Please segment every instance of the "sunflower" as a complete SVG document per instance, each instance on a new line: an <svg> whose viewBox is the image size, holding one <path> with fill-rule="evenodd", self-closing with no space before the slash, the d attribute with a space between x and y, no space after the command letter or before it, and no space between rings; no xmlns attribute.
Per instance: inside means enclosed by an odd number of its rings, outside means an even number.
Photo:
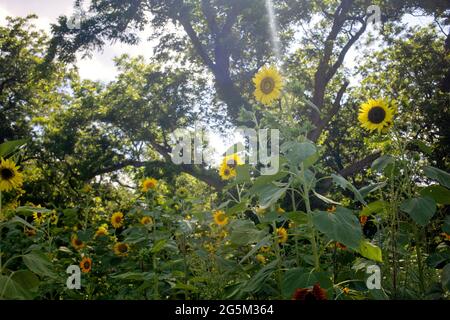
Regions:
<svg viewBox="0 0 450 320"><path fill-rule="evenodd" d="M153 224L153 220L152 218L148 216L145 216L140 219L140 223L143 225Z"/></svg>
<svg viewBox="0 0 450 320"><path fill-rule="evenodd" d="M219 174L222 179L225 180L229 180L237 176L236 170L232 169L225 165L222 165L219 170Z"/></svg>
<svg viewBox="0 0 450 320"><path fill-rule="evenodd" d="M218 210L219 211L215 211L213 217L214 217L214 221L217 225L222 226L228 224L229 220L224 211Z"/></svg>
<svg viewBox="0 0 450 320"><path fill-rule="evenodd" d="M266 211L267 210L259 206L256 206L254 209L256 213L257 214L259 215L263 215Z"/></svg>
<svg viewBox="0 0 450 320"><path fill-rule="evenodd" d="M119 242L114 245L114 251L116 255L124 257L128 255L129 251L130 248L128 244L124 243L121 243Z"/></svg>
<svg viewBox="0 0 450 320"><path fill-rule="evenodd" d="M1 158L0 165L0 192L5 191L7 192L13 189L17 189L21 187L23 183L23 175L18 171L19 167L11 160L7 159L8 160Z"/></svg>
<svg viewBox="0 0 450 320"><path fill-rule="evenodd" d="M142 183L142 192L146 193L147 192L152 189L155 189L158 183L156 179L152 178L146 178Z"/></svg>
<svg viewBox="0 0 450 320"><path fill-rule="evenodd" d="M346 250L347 248L344 244L337 242L336 243L336 248L343 250Z"/></svg>
<svg viewBox="0 0 450 320"><path fill-rule="evenodd" d="M258 101L265 105L270 105L274 101L280 98L283 85L283 80L277 69L272 66L269 67L265 66L254 76L253 80L255 87L254 95L257 101Z"/></svg>
<svg viewBox="0 0 450 320"><path fill-rule="evenodd" d="M276 233L277 231L278 243L283 244L281 243L286 243L288 239L288 234L286 229L282 227L278 228L277 227Z"/></svg>
<svg viewBox="0 0 450 320"><path fill-rule="evenodd" d="M224 158L220 167L219 174L223 180L228 180L236 176L237 175L236 168L238 166L243 164L243 162L240 157L236 154L234 154L224 157Z"/></svg>
<svg viewBox="0 0 450 320"><path fill-rule="evenodd" d="M46 217L46 215L42 212L34 212L33 215L33 219L35 223L39 225L43 223Z"/></svg>
<svg viewBox="0 0 450 320"><path fill-rule="evenodd" d="M79 264L82 272L85 273L89 273L91 271L92 265L92 260L91 258L83 257L83 258Z"/></svg>
<svg viewBox="0 0 450 320"><path fill-rule="evenodd" d="M342 290L344 294L348 295L350 293L350 289L348 287L344 287Z"/></svg>
<svg viewBox="0 0 450 320"><path fill-rule="evenodd" d="M266 265L267 260L265 256L261 254L257 254L255 258L259 263L264 265L265 263Z"/></svg>
<svg viewBox="0 0 450 320"><path fill-rule="evenodd" d="M85 245L83 241L79 239L75 234L73 237L72 235L71 243L73 247L77 250L79 250L85 247Z"/></svg>
<svg viewBox="0 0 450 320"><path fill-rule="evenodd" d="M237 153L224 157L222 164L227 166L231 169L235 169L238 166L243 164L243 162L239 156Z"/></svg>
<svg viewBox="0 0 450 320"><path fill-rule="evenodd" d="M270 252L271 250L270 246L264 245L266 246L262 246L260 249L261 252L266 253Z"/></svg>
<svg viewBox="0 0 450 320"><path fill-rule="evenodd" d="M115 212L112 216L111 219L111 223L114 228L117 229L123 226L124 218L123 213L119 212Z"/></svg>
<svg viewBox="0 0 450 320"><path fill-rule="evenodd" d="M188 194L188 192L187 188L183 187L181 187L177 189L176 194L178 197L182 198L186 198Z"/></svg>
<svg viewBox="0 0 450 320"><path fill-rule="evenodd" d="M56 211L52 211L51 215L50 216L50 220L51 224L56 225L57 225L59 218L59 216L57 212Z"/></svg>
<svg viewBox="0 0 450 320"><path fill-rule="evenodd" d="M95 238L108 235L108 225L106 224L102 224L104 225L99 226L97 230L96 229Z"/></svg>
<svg viewBox="0 0 450 320"><path fill-rule="evenodd" d="M359 217L360 224L363 226L367 223L368 219L368 216L363 215Z"/></svg>
<svg viewBox="0 0 450 320"><path fill-rule="evenodd" d="M450 240L450 235L446 233L443 233L441 234L444 239L446 240Z"/></svg>
<svg viewBox="0 0 450 320"><path fill-rule="evenodd" d="M327 300L326 291L326 290L321 288L319 284L318 283L313 286L313 288L302 288L296 289L296 290L292 298L292 300L314 301L315 300Z"/></svg>
<svg viewBox="0 0 450 320"><path fill-rule="evenodd" d="M359 112L358 119L361 124L361 127L371 132L376 130L380 133L385 132L392 126L393 121L393 117L395 113L395 106L391 107L387 101L383 99L371 99L365 103L360 106Z"/></svg>

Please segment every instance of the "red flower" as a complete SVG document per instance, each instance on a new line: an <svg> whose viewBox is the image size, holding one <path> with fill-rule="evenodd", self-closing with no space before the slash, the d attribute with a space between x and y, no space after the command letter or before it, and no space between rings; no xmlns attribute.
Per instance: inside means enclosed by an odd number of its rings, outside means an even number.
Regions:
<svg viewBox="0 0 450 320"><path fill-rule="evenodd" d="M292 298L292 300L312 301L317 300L327 300L326 294L326 290L321 288L319 284L320 283L318 283L313 286L313 288L302 288L296 289L296 290Z"/></svg>

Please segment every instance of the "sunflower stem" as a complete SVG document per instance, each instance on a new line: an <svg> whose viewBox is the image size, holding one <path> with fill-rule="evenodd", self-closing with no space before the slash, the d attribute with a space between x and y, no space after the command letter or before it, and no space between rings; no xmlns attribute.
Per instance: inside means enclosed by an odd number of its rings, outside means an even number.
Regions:
<svg viewBox="0 0 450 320"><path fill-rule="evenodd" d="M320 270L320 260L316 238L316 232L313 221L313 214L311 208L309 196L309 190L310 192L309 186L306 181L305 178L305 174L304 165L302 162L301 167L302 176L303 192L303 196L306 208L308 219L308 224L311 230L312 230L311 237L311 242L313 253L315 270L318 271Z"/></svg>

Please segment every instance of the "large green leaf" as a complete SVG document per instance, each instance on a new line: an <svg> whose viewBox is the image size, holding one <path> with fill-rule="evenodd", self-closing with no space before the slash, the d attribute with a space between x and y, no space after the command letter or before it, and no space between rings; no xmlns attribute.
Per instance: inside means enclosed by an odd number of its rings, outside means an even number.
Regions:
<svg viewBox="0 0 450 320"><path fill-rule="evenodd" d="M257 229L255 225L252 221L244 220L235 220L230 226L231 230L230 239L231 243L240 246L247 245L252 243L256 243L263 239L267 235L267 231Z"/></svg>
<svg viewBox="0 0 450 320"><path fill-rule="evenodd" d="M442 227L442 231L448 234L450 234L450 215L447 215L444 219L444 223Z"/></svg>
<svg viewBox="0 0 450 320"><path fill-rule="evenodd" d="M37 276L32 272L28 270L19 270L13 273L12 279L26 290L33 291L39 286L40 282Z"/></svg>
<svg viewBox="0 0 450 320"><path fill-rule="evenodd" d="M434 199L436 203L447 205L450 205L450 191L446 188L439 185L435 185L424 188L420 192L421 196L424 197L430 197Z"/></svg>
<svg viewBox="0 0 450 320"><path fill-rule="evenodd" d="M246 202L245 200L233 206L228 209L226 209L226 214L229 215L233 215L233 214L242 212L246 210L248 206L247 200Z"/></svg>
<svg viewBox="0 0 450 320"><path fill-rule="evenodd" d="M316 272L314 273L302 268L295 268L287 271L284 275L282 285L282 294L285 299L290 299L294 293L296 289L301 288L307 288L319 283L322 288L328 291L332 289L333 284L331 280L331 275L327 272Z"/></svg>
<svg viewBox="0 0 450 320"><path fill-rule="evenodd" d="M23 256L23 262L30 270L38 275L43 276L47 276L52 278L56 277L52 269L52 265L50 261L44 253L37 251L31 251L31 252Z"/></svg>
<svg viewBox="0 0 450 320"><path fill-rule="evenodd" d="M147 280L151 280L153 277L154 273L152 272L127 272L121 274L111 275L112 278L116 279L127 280L142 281Z"/></svg>
<svg viewBox="0 0 450 320"><path fill-rule="evenodd" d="M381 183L372 184L368 186L362 188L358 190L362 197L364 198L371 193L380 189L384 187L386 184L385 182L381 182Z"/></svg>
<svg viewBox="0 0 450 320"><path fill-rule="evenodd" d="M361 214L361 215L366 216L368 216L372 214L376 214L382 212L388 205L388 203L382 200L378 200L370 203L362 209Z"/></svg>
<svg viewBox="0 0 450 320"><path fill-rule="evenodd" d="M422 226L426 226L434 215L436 211L436 203L432 198L428 197L420 197L418 198L414 198L406 200L401 204L400 209L405 212L408 213L411 218L418 224Z"/></svg>
<svg viewBox="0 0 450 320"><path fill-rule="evenodd" d="M256 194L258 195L259 199L259 206L262 208L266 208L276 203L285 193L287 189L287 186L283 187L279 187L272 183L258 188Z"/></svg>
<svg viewBox="0 0 450 320"><path fill-rule="evenodd" d="M258 292L259 290L263 288L263 284L272 274L275 270L278 263L278 262L279 261L275 260L265 266L256 273L246 284L242 289L243 291L248 292Z"/></svg>
<svg viewBox="0 0 450 320"><path fill-rule="evenodd" d="M18 140L3 142L5 143L0 144L0 157L2 157L4 158L10 155L16 151L19 148L27 143L27 140L21 139L23 140Z"/></svg>
<svg viewBox="0 0 450 320"><path fill-rule="evenodd" d="M353 192L355 196L355 198L363 204L366 205L366 203L359 191L347 180L343 177L339 175L331 174L334 183L339 186L345 190L345 189L349 190Z"/></svg>
<svg viewBox="0 0 450 320"><path fill-rule="evenodd" d="M354 214L349 210L338 206L335 213L323 212L316 212L313 217L313 221L315 226L318 230L326 235L331 239L339 242L357 251L359 250L362 237L362 231L358 220Z"/></svg>
<svg viewBox="0 0 450 320"><path fill-rule="evenodd" d="M243 183L250 182L251 177L250 174L250 169L251 169L250 165L246 164L245 165L241 165L236 167L236 183Z"/></svg>
<svg viewBox="0 0 450 320"><path fill-rule="evenodd" d="M425 167L424 168L424 172L427 177L433 180L437 181L443 186L450 188L450 174L440 169L429 166Z"/></svg>
<svg viewBox="0 0 450 320"><path fill-rule="evenodd" d="M441 280L443 288L444 287L448 290L450 290L450 263L443 268L442 273Z"/></svg>
<svg viewBox="0 0 450 320"><path fill-rule="evenodd" d="M29 291L22 287L19 283L12 279L12 277L7 276L0 274L0 299L7 299L16 300L14 299L27 300L32 299L32 295Z"/></svg>
<svg viewBox="0 0 450 320"><path fill-rule="evenodd" d="M287 142L281 146L281 150L286 156L290 163L296 166L300 165L303 161L309 160L308 166L315 160L313 159L317 157L317 148L313 143L309 142Z"/></svg>
<svg viewBox="0 0 450 320"><path fill-rule="evenodd" d="M359 251L362 256L368 259L379 262L383 262L382 259L382 253L381 249L377 246L372 244L372 243L367 240L363 240L360 245L360 249Z"/></svg>
<svg viewBox="0 0 450 320"><path fill-rule="evenodd" d="M382 172L389 166L393 164L394 164L395 160L396 159L389 155L384 155L380 157L373 162L371 168L376 171L378 172Z"/></svg>

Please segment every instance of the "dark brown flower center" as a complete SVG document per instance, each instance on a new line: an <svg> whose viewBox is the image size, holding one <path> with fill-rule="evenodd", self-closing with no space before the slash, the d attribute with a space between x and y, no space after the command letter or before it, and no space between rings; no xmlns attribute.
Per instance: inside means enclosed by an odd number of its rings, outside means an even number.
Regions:
<svg viewBox="0 0 450 320"><path fill-rule="evenodd" d="M230 170L229 169L225 169L224 171L224 175L226 176L230 175Z"/></svg>
<svg viewBox="0 0 450 320"><path fill-rule="evenodd" d="M90 267L90 262L89 261L85 261L84 263L84 267L85 269L89 269Z"/></svg>
<svg viewBox="0 0 450 320"><path fill-rule="evenodd" d="M269 94L274 90L275 86L275 82L273 78L267 77L261 81L260 87L261 91L265 94Z"/></svg>
<svg viewBox="0 0 450 320"><path fill-rule="evenodd" d="M129 250L128 249L127 245L123 244L119 245L119 249L118 247L120 253L125 253Z"/></svg>
<svg viewBox="0 0 450 320"><path fill-rule="evenodd" d="M227 162L227 166L231 168L235 168L237 165L236 161L233 159L229 159Z"/></svg>
<svg viewBox="0 0 450 320"><path fill-rule="evenodd" d="M2 168L0 171L0 175L3 180L9 180L13 178L14 176L14 171L8 168Z"/></svg>
<svg viewBox="0 0 450 320"><path fill-rule="evenodd" d="M84 243L79 239L75 239L74 241L75 245L80 246Z"/></svg>
<svg viewBox="0 0 450 320"><path fill-rule="evenodd" d="M386 111L381 107L378 106L371 108L368 114L368 117L369 121L375 124L379 124L383 122L385 120L386 116Z"/></svg>

